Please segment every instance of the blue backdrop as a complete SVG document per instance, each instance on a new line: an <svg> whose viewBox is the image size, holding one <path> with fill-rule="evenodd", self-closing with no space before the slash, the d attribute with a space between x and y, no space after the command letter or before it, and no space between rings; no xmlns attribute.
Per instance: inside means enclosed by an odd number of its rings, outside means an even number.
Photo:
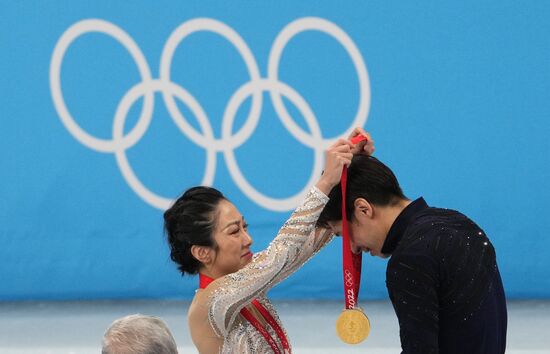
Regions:
<svg viewBox="0 0 550 354"><path fill-rule="evenodd" d="M419 3L380 1L242 1L226 2L122 1L3 1L0 5L0 172L0 299L191 298L198 280L181 277L170 260L162 229L162 208L187 187L207 182L223 190L249 220L255 251L265 248L289 213L289 206L319 170L318 148L359 122L375 137L378 157L394 169L410 199L423 195L431 205L459 209L483 227L495 245L508 298L550 298L550 240L547 202L550 198L550 64L550 1L434 1ZM297 273L270 293L277 298L341 298L341 245L335 241ZM361 298L385 298L385 260L365 258Z"/></svg>

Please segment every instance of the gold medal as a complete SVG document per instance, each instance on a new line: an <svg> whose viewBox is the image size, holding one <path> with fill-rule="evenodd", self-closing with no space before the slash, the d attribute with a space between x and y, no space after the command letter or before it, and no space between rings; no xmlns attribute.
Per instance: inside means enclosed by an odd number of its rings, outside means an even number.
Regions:
<svg viewBox="0 0 550 354"><path fill-rule="evenodd" d="M342 341L349 344L358 344L367 338L370 332L370 323L368 318L360 309L355 308L355 309L345 309L338 318L336 324L336 328L337 334Z"/></svg>

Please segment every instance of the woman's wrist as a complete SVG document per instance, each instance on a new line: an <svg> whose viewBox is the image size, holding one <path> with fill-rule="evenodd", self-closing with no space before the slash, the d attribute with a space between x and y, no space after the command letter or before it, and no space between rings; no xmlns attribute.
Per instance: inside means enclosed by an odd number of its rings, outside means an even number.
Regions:
<svg viewBox="0 0 550 354"><path fill-rule="evenodd" d="M328 195L332 189L333 189L336 184L329 182L324 179L320 179L316 184L315 186L323 193L328 196Z"/></svg>

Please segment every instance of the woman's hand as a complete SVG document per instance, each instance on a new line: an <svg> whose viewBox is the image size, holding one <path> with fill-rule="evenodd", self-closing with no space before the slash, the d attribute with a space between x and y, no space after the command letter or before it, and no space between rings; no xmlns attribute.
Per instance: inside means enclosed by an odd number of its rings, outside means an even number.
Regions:
<svg viewBox="0 0 550 354"><path fill-rule="evenodd" d="M322 175L316 185L325 195L328 195L332 188L340 182L342 171L344 166L349 166L350 163L353 156L352 150L355 146L348 140L344 139L340 139L327 149L325 153L325 169Z"/></svg>
<svg viewBox="0 0 550 354"><path fill-rule="evenodd" d="M362 141L356 144L352 147L351 151L353 155L360 154L372 155L375 149L374 142L371 137L369 133L367 133L364 129L360 127L356 127L353 131L347 138L351 141L355 137L359 135L364 135L367 139L366 141Z"/></svg>

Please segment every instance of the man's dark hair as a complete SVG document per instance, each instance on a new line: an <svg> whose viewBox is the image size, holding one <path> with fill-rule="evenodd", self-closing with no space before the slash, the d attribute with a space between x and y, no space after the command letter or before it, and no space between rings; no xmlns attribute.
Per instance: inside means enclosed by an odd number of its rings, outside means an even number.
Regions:
<svg viewBox="0 0 550 354"><path fill-rule="evenodd" d="M197 274L202 264L191 254L191 249L193 245L205 246L216 248L213 236L213 232L217 221L215 213L220 202L226 199L221 192L214 188L210 187L198 186L189 189L181 196L174 203L164 214L164 226L170 248L170 257L177 265L182 274Z"/></svg>
<svg viewBox="0 0 550 354"><path fill-rule="evenodd" d="M380 161L374 157L365 155L355 155L348 169L347 188L346 217L349 222L354 211L354 201L358 198L363 198L372 204L380 206L391 206L396 205L401 199L406 199L393 172L385 165ZM328 222L341 220L342 196L340 183L333 188L329 194L330 199L319 217L317 224L322 227L328 227Z"/></svg>

